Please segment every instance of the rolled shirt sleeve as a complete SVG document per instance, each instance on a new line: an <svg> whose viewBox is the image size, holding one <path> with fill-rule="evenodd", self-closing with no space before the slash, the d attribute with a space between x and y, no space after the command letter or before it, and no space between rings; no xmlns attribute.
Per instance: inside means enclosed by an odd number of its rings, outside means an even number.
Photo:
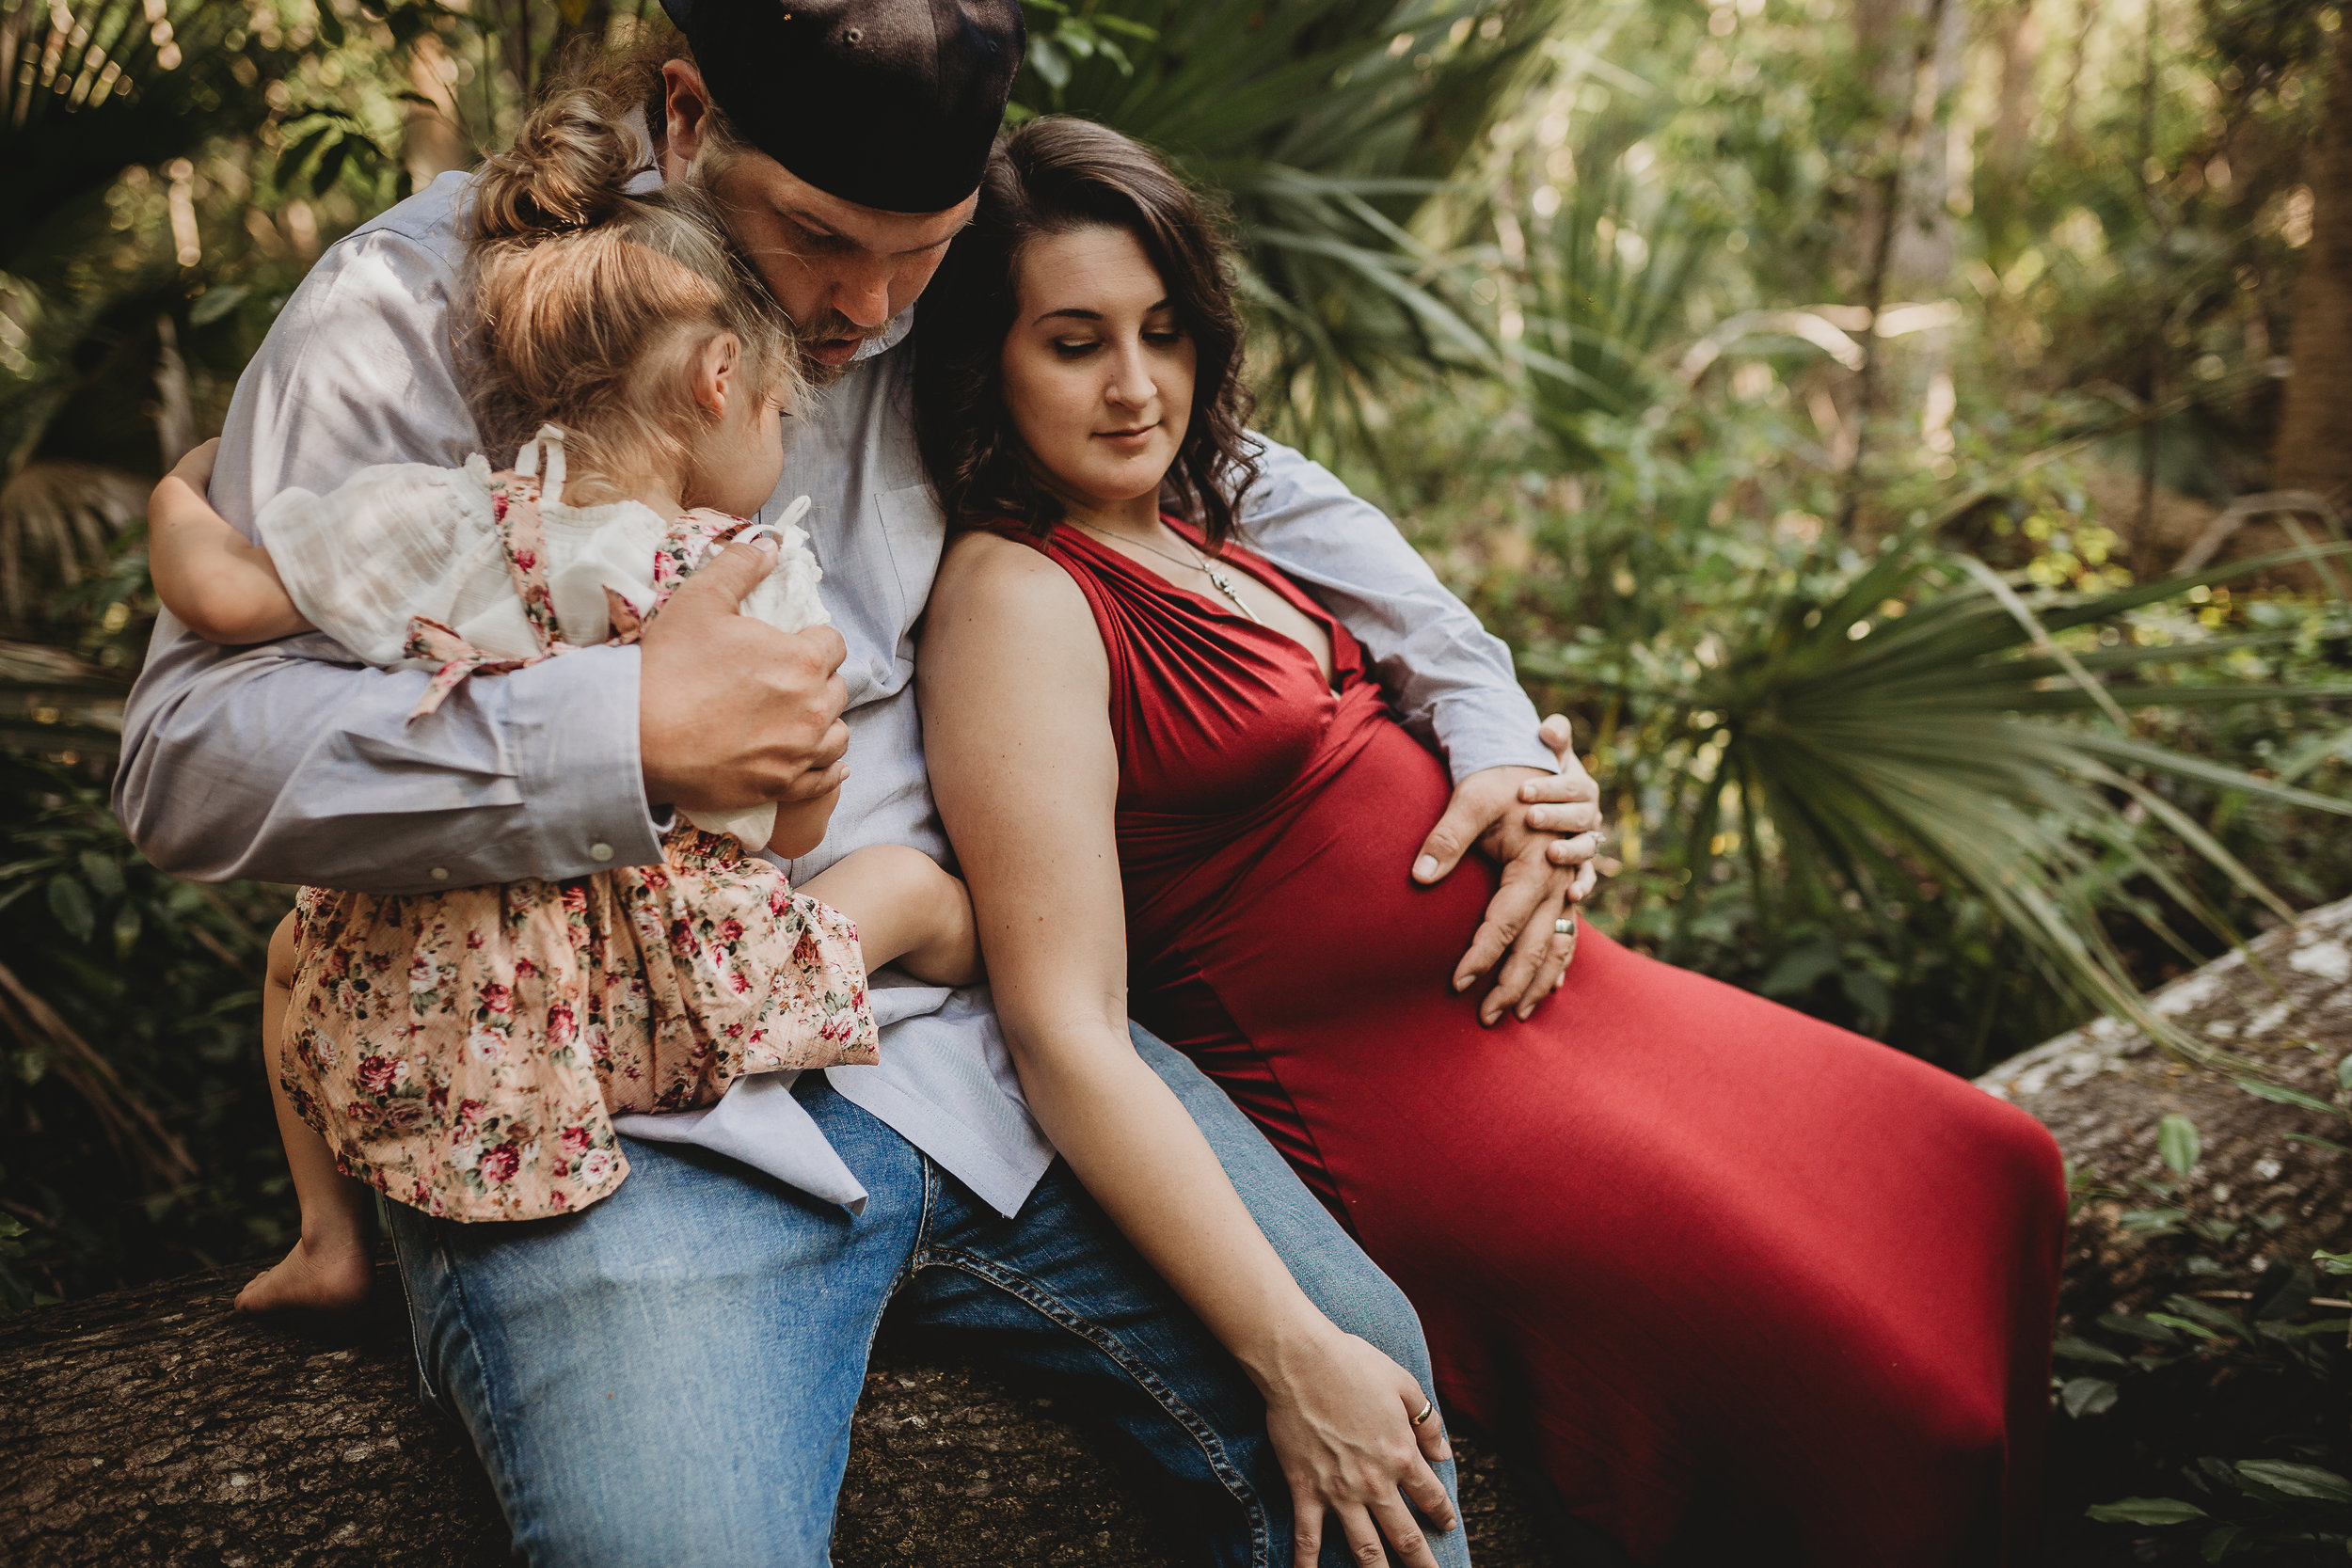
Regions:
<svg viewBox="0 0 2352 1568"><path fill-rule="evenodd" d="M115 806L132 838L161 869L200 880L242 877L389 893L580 875L660 858L659 826L644 799L638 746L639 659L635 648L582 650L504 675L469 678L425 721L406 722L427 676L369 668L330 638L315 634L246 650L215 647L163 614L127 709ZM212 504L250 537L260 505L289 487L327 493L367 466L405 461L459 466L478 440L453 367L449 304L460 243L455 216L464 177L450 175L330 249L295 292L236 388L211 490Z"/></svg>
<svg viewBox="0 0 2352 1568"><path fill-rule="evenodd" d="M1359 640L1406 728L1443 752L1455 783L1487 768L1516 765L1557 772L1557 760L1540 739L1534 706L1518 682L1508 644L1487 632L1378 509L1352 494L1335 475L1294 450L1258 436L1263 477L1244 500L1246 542L1298 581Z"/></svg>

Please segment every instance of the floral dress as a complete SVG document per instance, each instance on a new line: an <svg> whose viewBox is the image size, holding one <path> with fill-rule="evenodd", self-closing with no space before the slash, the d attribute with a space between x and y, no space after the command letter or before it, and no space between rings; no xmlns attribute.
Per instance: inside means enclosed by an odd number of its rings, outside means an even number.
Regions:
<svg viewBox="0 0 2352 1568"><path fill-rule="evenodd" d="M614 1113L679 1110L714 1101L738 1076L772 1070L875 1062L879 1044L854 927L839 912L790 889L783 872L727 835L683 822L664 839L664 862L570 878L389 896L307 887L297 901L298 958L288 1027L278 1045L279 1080L301 1116L324 1135L342 1168L394 1199L434 1214L465 1221L539 1218L575 1211L614 1191L628 1170L611 1120ZM484 653L439 621L414 616L405 654L439 667L412 721L423 719L467 674L504 671L566 651L547 583L537 483L516 474L487 480L502 556L540 648L534 656ZM659 546L652 576L660 601L744 522L701 511L677 520ZM645 617L608 590L612 641L633 641Z"/></svg>

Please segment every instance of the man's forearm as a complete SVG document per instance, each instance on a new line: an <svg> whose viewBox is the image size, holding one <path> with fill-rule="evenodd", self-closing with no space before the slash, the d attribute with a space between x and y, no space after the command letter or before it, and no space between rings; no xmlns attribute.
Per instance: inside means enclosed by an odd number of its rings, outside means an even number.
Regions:
<svg viewBox="0 0 2352 1568"><path fill-rule="evenodd" d="M636 650L587 649L506 675L472 678L413 727L405 721L426 677L291 655L293 648L332 657L333 644L315 637L244 653L210 646L165 622L126 717L123 752L115 784L115 808L139 848L161 869L200 880L249 878L389 894L576 875L660 859L659 839L645 803L637 747Z"/></svg>

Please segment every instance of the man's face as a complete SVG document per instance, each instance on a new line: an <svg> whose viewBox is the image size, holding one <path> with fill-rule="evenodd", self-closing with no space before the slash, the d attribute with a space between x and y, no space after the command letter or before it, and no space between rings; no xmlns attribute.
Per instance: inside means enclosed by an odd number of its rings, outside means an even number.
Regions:
<svg viewBox="0 0 2352 1568"><path fill-rule="evenodd" d="M904 214L861 206L810 186L765 154L746 150L706 183L731 230L799 330L810 371L821 379L848 365L864 341L880 336L891 320L913 304L932 277L950 241L971 218L976 196L941 214ZM689 63L673 61L665 69L669 119L664 179L684 178L693 167L706 144L701 132L708 102L698 71Z"/></svg>

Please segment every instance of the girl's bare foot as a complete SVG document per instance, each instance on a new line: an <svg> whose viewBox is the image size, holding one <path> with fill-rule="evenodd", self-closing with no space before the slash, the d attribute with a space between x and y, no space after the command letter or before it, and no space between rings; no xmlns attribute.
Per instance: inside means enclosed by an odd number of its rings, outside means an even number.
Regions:
<svg viewBox="0 0 2352 1568"><path fill-rule="evenodd" d="M359 1306L369 1293L373 1269L373 1250L363 1231L332 1242L305 1236L282 1260L252 1280L235 1299L235 1311L257 1314L291 1310L344 1311Z"/></svg>

